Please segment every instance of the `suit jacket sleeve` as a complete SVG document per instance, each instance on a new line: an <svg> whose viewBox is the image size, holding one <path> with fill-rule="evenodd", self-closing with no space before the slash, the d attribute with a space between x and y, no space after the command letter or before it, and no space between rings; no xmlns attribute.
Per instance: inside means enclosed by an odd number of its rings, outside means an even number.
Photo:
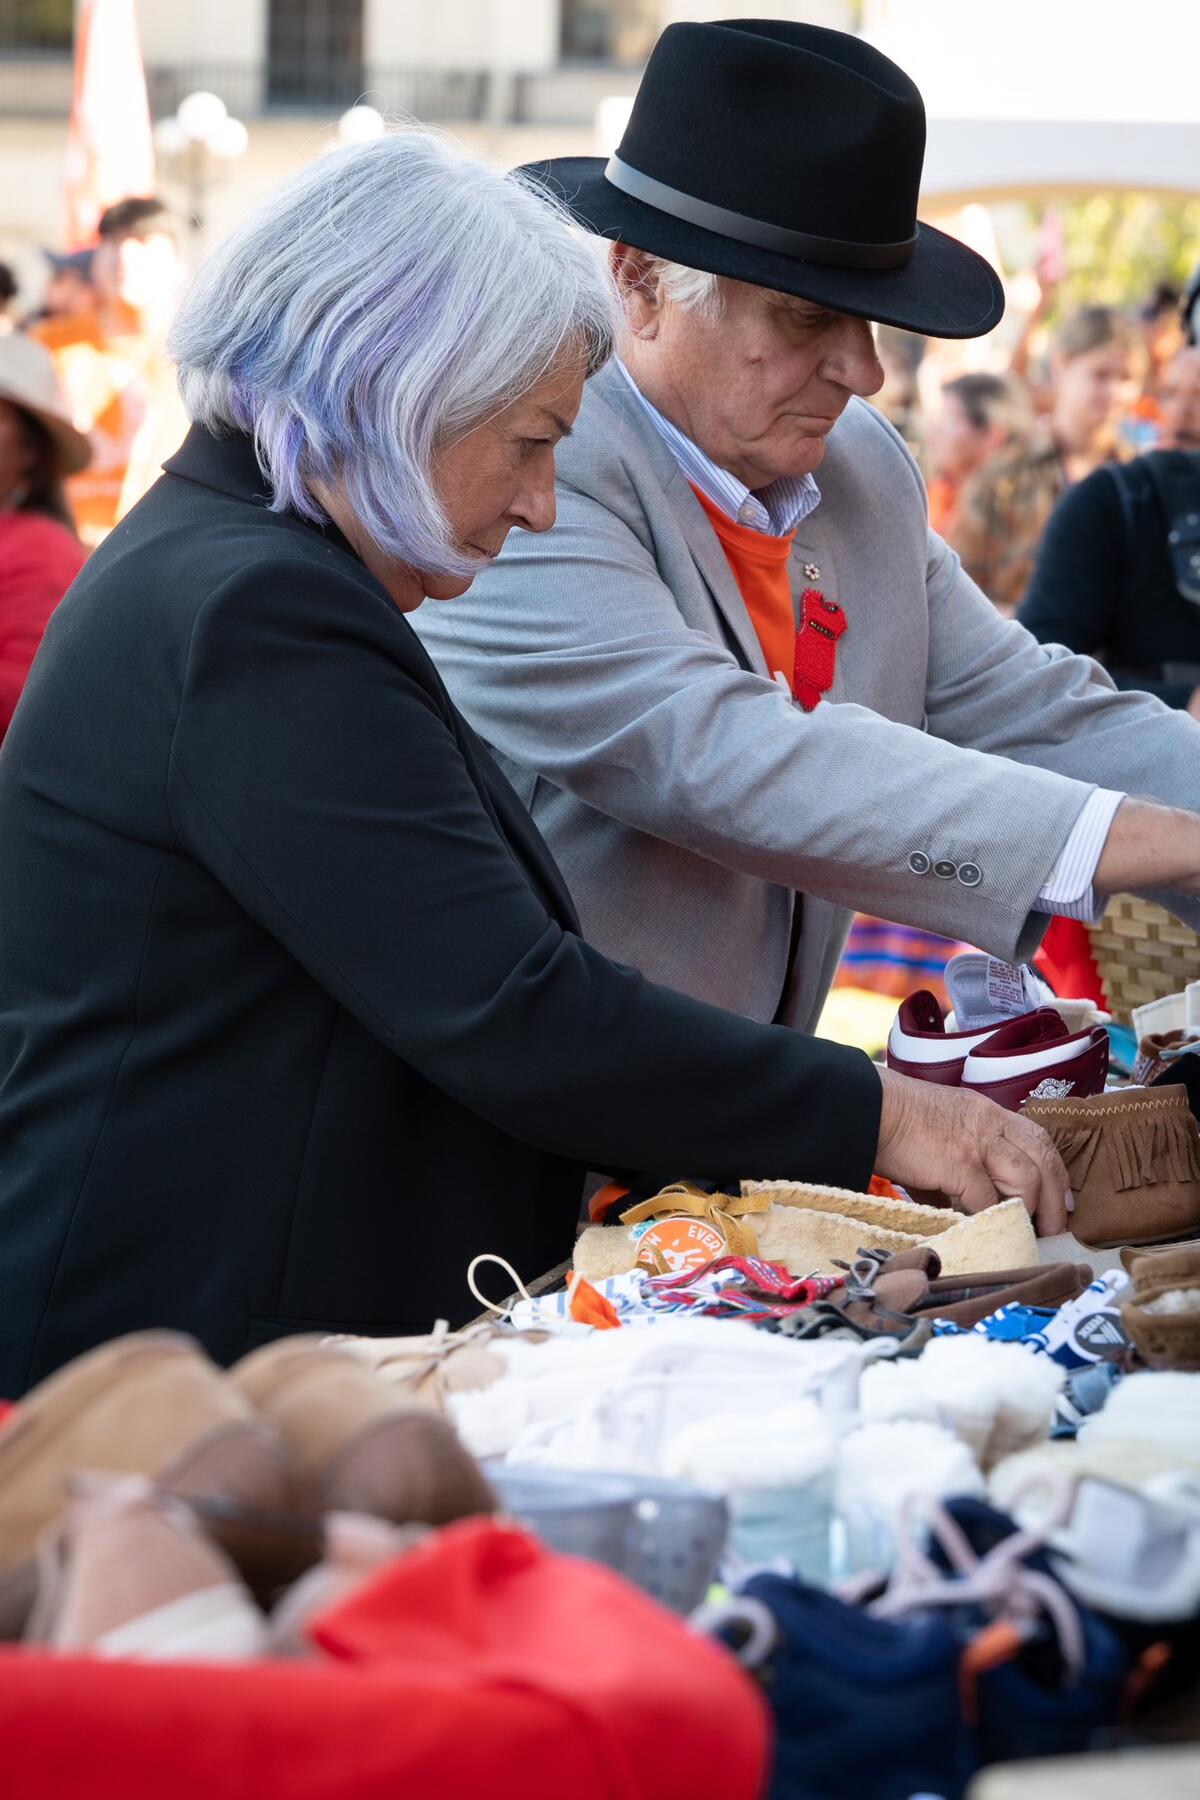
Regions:
<svg viewBox="0 0 1200 1800"><path fill-rule="evenodd" d="M743 669L721 642L686 625L633 512L625 518L589 496L560 484L557 525L544 539L514 532L500 560L466 594L419 623L456 700L483 735L503 754L613 818L742 872L839 903L956 937L967 935L960 884L919 877L908 865L914 850L980 865L985 879L970 895L970 936L997 955L1032 954L1047 920L1033 911L1040 891L1093 786L1085 769L1073 779L962 747L934 726L929 735L854 704L823 704L807 715L773 682ZM954 671L953 584L931 566L936 625L950 633L932 672L932 707L953 724ZM985 657L997 657L996 645L986 636Z"/></svg>
<svg viewBox="0 0 1200 1800"><path fill-rule="evenodd" d="M862 1186L872 1168L882 1090L870 1062L856 1051L743 1020L661 988L607 960L554 920L482 801L452 726L452 713L423 651L384 595L297 561L248 573L206 604L195 627L170 765L169 804L180 840L352 1015L426 1078L513 1136L597 1167L725 1169L731 1166Z"/></svg>

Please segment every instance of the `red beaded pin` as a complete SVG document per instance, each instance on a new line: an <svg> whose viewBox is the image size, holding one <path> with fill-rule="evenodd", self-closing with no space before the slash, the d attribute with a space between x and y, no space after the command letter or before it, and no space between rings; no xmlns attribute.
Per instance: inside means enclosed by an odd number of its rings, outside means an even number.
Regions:
<svg viewBox="0 0 1200 1800"><path fill-rule="evenodd" d="M793 695L806 712L811 712L832 685L835 669L837 641L848 627L842 607L836 602L827 600L819 589L809 588L803 591L801 598L801 623L796 633L793 681Z"/></svg>

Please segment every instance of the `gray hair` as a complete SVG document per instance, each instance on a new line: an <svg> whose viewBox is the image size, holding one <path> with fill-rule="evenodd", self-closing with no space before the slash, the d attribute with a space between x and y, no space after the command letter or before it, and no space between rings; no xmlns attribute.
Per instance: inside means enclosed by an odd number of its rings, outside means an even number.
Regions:
<svg viewBox="0 0 1200 1800"><path fill-rule="evenodd" d="M685 311L696 312L710 320L719 319L724 309L724 294L720 277L715 274L643 253L645 257L647 275L653 277L666 297ZM600 255L612 273L616 246L604 239L595 241Z"/></svg>
<svg viewBox="0 0 1200 1800"><path fill-rule="evenodd" d="M685 311L694 311L709 319L719 318L723 310L724 298L720 277L710 272L697 270L678 263L654 259L660 285L667 297Z"/></svg>
<svg viewBox="0 0 1200 1800"><path fill-rule="evenodd" d="M320 156L272 194L201 265L188 288L169 340L189 418L214 432L250 432L275 505L324 522L312 485L342 483L349 505L372 540L387 554L421 571L462 575L478 566L456 549L431 477L435 455L527 392L573 347L591 374L612 354L615 320L612 288L563 213L521 179L489 169L442 136L410 127Z"/></svg>

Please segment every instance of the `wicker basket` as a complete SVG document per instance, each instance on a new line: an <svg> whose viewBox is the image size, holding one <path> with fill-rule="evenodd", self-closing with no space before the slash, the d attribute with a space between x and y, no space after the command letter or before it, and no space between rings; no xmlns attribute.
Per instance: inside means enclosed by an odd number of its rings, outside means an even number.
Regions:
<svg viewBox="0 0 1200 1800"><path fill-rule="evenodd" d="M1088 928L1092 954L1097 964L1111 1012L1119 1022L1129 1025L1133 1008L1183 990L1189 982L1200 980L1200 936L1159 906L1130 895L1118 895L1110 901L1102 923Z"/></svg>

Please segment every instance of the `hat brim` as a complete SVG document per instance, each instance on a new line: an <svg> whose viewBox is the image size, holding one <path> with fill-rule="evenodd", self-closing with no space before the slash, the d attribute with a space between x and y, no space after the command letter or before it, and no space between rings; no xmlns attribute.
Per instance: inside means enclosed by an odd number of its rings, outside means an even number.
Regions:
<svg viewBox="0 0 1200 1800"><path fill-rule="evenodd" d="M1002 319L1005 298L999 277L983 257L938 229L920 222L915 253L904 267L888 270L847 269L806 261L752 246L678 219L624 193L604 179L605 160L597 157L554 158L518 169L517 173L546 190L588 231L680 264L807 299L836 311L937 338L970 338L986 334Z"/></svg>
<svg viewBox="0 0 1200 1800"><path fill-rule="evenodd" d="M64 477L78 474L92 462L93 452L90 440L59 414L42 408L32 402L22 393L6 386L0 379L0 399L32 417L45 429L51 440L59 460L59 474Z"/></svg>

